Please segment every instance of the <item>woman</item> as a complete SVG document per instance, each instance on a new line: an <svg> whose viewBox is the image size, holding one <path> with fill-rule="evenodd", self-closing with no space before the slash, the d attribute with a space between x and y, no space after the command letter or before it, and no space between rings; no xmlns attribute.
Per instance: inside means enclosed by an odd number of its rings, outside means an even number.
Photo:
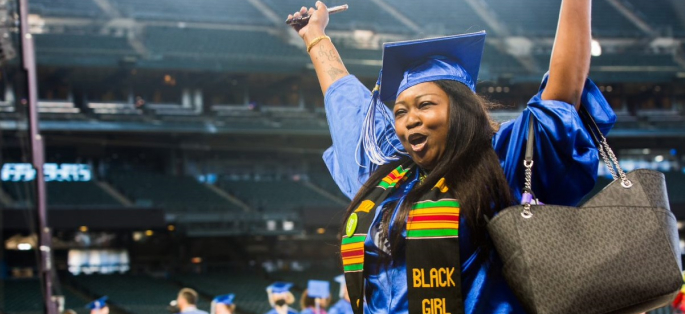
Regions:
<svg viewBox="0 0 685 314"><path fill-rule="evenodd" d="M308 290L305 290L302 295L300 302L301 310L300 314L327 314L326 308L330 302L330 297L325 298L321 298L315 297L309 295Z"/></svg>
<svg viewBox="0 0 685 314"><path fill-rule="evenodd" d="M212 300L210 314L232 314L236 313L236 305L234 302L235 294L229 294L225 295L221 295L216 297Z"/></svg>
<svg viewBox="0 0 685 314"><path fill-rule="evenodd" d="M461 49L483 39L480 33L419 43L411 49L429 51L410 64L389 62L391 44L385 48L379 92L370 93L355 77L349 75L333 44L325 35L328 17L325 5L318 1L315 8L303 9L287 18L310 14L309 24L297 30L307 46L323 92L333 145L323 156L337 184L352 200L344 227L341 251L349 295L355 313L401 313L523 313L521 307L502 276L502 264L488 239L485 220L521 199L523 178L522 151L526 141L528 123L535 123L535 171L532 178L534 190L542 202L569 205L577 203L594 185L598 163L597 151L576 110L583 104L606 134L613 124L615 116L595 85L587 79L590 57L590 0L563 0L548 76L544 78L540 92L531 99L527 109L515 120L497 126L487 116L486 103L474 93L480 55L473 59ZM430 50L454 39L460 46L455 46L456 53ZM395 101L391 112L378 101Z"/></svg>
<svg viewBox="0 0 685 314"><path fill-rule="evenodd" d="M334 280L340 284L339 301L337 302L329 308L329 314L352 314L352 308L350 302L349 296L347 292L347 287L346 287L344 275L336 276Z"/></svg>
<svg viewBox="0 0 685 314"><path fill-rule="evenodd" d="M298 314L297 311L288 306L295 302L295 296L290 292L290 288L294 285L292 283L286 282L275 282L266 288L269 304L271 305L272 309L265 314Z"/></svg>
<svg viewBox="0 0 685 314"><path fill-rule="evenodd" d="M327 314L326 309L330 303L331 298L330 293L330 284L328 281L316 280L309 280L307 287L303 292L301 298L300 303L302 311L299 314Z"/></svg>

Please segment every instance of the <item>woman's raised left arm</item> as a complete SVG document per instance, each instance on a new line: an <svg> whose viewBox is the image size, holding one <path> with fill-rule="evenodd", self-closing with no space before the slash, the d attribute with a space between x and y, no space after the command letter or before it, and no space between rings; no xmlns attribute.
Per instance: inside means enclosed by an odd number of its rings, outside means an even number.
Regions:
<svg viewBox="0 0 685 314"><path fill-rule="evenodd" d="M548 85L540 97L544 100L556 100L568 103L579 109L581 97L590 66L591 50L591 0L563 0L561 7L558 24L550 63Z"/></svg>

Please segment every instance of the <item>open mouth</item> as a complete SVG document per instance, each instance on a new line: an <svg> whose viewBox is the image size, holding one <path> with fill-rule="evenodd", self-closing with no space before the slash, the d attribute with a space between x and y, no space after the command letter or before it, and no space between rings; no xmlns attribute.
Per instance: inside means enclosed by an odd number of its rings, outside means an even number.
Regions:
<svg viewBox="0 0 685 314"><path fill-rule="evenodd" d="M411 146L413 151L416 152L421 152L425 147L427 139L427 136L422 134L414 133L415 134L411 134L408 138L408 141Z"/></svg>

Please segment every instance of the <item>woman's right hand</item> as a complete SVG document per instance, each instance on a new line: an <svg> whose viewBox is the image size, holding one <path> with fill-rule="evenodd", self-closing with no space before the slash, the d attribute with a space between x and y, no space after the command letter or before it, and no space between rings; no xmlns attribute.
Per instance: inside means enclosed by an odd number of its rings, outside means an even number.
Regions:
<svg viewBox="0 0 685 314"><path fill-rule="evenodd" d="M298 12L288 15L288 19L299 18L304 15L309 15L310 17L308 22L305 26L293 25L292 26L298 33L300 37L304 40L306 46L310 41L318 37L325 35L325 29L329 21L329 15L326 4L318 0L315 4L316 8L311 8L302 7Z"/></svg>
<svg viewBox="0 0 685 314"><path fill-rule="evenodd" d="M305 15L311 16L305 26L292 26L303 40L313 64L323 94L325 95L329 87L336 81L349 74L343 63L341 58L337 50L329 37L325 35L325 29L329 21L329 14L326 6L322 1L317 1L314 8L307 9L303 7L297 12L288 16L288 19L299 18Z"/></svg>

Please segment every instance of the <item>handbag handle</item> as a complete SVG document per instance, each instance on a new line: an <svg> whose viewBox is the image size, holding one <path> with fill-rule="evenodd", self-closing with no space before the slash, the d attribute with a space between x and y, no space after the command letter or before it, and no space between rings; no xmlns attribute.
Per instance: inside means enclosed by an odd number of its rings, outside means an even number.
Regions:
<svg viewBox="0 0 685 314"><path fill-rule="evenodd" d="M579 111L581 117L585 123L588 130L592 136L595 142L599 152L613 179L614 180L621 179L621 187L628 188L632 187L632 182L627 178L625 173L620 166L618 160L613 151L608 144L606 139L600 130L595 121L585 107L581 107Z"/></svg>
<svg viewBox="0 0 685 314"><path fill-rule="evenodd" d="M532 189L532 170L533 162L534 140L534 121L535 117L530 112L530 117L528 123L528 136L523 164L525 169L524 171L525 177L524 185L521 202L524 208L521 214L523 218L531 218L533 215L530 209L534 195Z"/></svg>
<svg viewBox="0 0 685 314"><path fill-rule="evenodd" d="M586 108L581 106L579 113L588 131L591 135L603 160L614 180L620 179L622 188L631 188L633 184L627 177L625 173L620 166L618 160L595 121L589 113ZM531 204L541 204L534 197L532 189L532 170L533 162L534 140L535 136L534 131L534 117L531 112L528 124L528 135L523 163L524 167L525 179L521 203L524 207L521 215L525 218L531 218L533 215L530 209Z"/></svg>

